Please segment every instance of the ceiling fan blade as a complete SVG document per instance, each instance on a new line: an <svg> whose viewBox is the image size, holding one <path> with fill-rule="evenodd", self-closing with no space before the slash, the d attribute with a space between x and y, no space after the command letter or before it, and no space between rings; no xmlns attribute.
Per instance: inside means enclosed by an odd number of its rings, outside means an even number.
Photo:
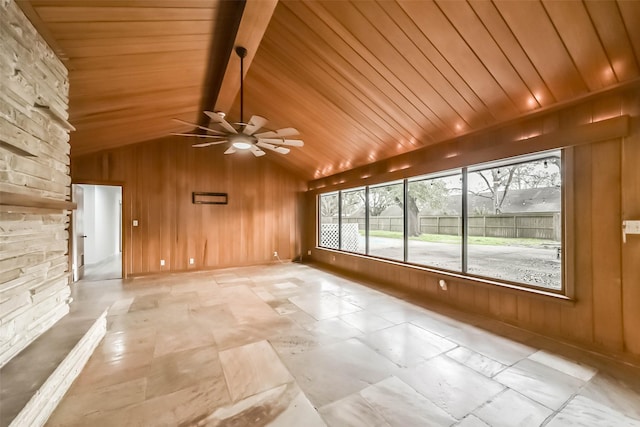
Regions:
<svg viewBox="0 0 640 427"><path fill-rule="evenodd" d="M257 131L263 127L269 121L261 116L253 115L243 130L243 133L247 135L253 135Z"/></svg>
<svg viewBox="0 0 640 427"><path fill-rule="evenodd" d="M284 137L299 135L299 131L294 128L285 128L274 131L270 131L254 135L259 138L282 138Z"/></svg>
<svg viewBox="0 0 640 427"><path fill-rule="evenodd" d="M284 145L296 147L302 147L305 145L304 144L303 140L293 139L285 139L279 144Z"/></svg>
<svg viewBox="0 0 640 427"><path fill-rule="evenodd" d="M182 120L181 119L173 118L172 120L180 123L196 127L197 128L204 130L221 135L224 135L224 133L220 131L212 129Z"/></svg>
<svg viewBox="0 0 640 427"><path fill-rule="evenodd" d="M200 138L226 138L226 136L222 135L210 135L200 134L180 133L171 133L171 135L178 136L185 136L189 137L190 136Z"/></svg>
<svg viewBox="0 0 640 427"><path fill-rule="evenodd" d="M256 157L264 156L266 153L256 146L254 146L256 145L252 146L251 151Z"/></svg>
<svg viewBox="0 0 640 427"><path fill-rule="evenodd" d="M262 142L271 143L277 145L285 145L289 146L300 147L304 146L304 142L301 140L286 139L272 138L261 138L258 140Z"/></svg>
<svg viewBox="0 0 640 427"><path fill-rule="evenodd" d="M282 154L288 154L290 151L290 149L283 147L278 147L272 144L263 142L257 142L256 145L279 153Z"/></svg>
<svg viewBox="0 0 640 427"><path fill-rule="evenodd" d="M262 141L264 140L260 140L255 144L258 146L264 148L271 149L271 150L275 149L276 146L272 144L265 142Z"/></svg>
<svg viewBox="0 0 640 427"><path fill-rule="evenodd" d="M211 120L213 122L220 125L229 132L234 134L238 131L230 124L219 114L209 111L204 111L204 112Z"/></svg>
<svg viewBox="0 0 640 427"><path fill-rule="evenodd" d="M228 154L232 154L236 153L236 149L232 146L228 148L224 153L226 155Z"/></svg>
<svg viewBox="0 0 640 427"><path fill-rule="evenodd" d="M196 148L200 148L218 144L225 143L229 141L227 140L220 140L222 141L218 141L202 143L192 145L192 147Z"/></svg>

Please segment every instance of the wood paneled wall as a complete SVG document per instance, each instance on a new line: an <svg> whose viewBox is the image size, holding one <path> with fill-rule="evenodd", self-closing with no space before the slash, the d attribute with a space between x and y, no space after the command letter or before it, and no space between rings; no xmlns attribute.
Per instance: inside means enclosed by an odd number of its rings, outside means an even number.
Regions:
<svg viewBox="0 0 640 427"><path fill-rule="evenodd" d="M24 15L15 1L0 1L0 368L47 330L69 311L68 298L70 294L67 251L69 212L72 204L65 201L69 198L69 128L66 124L68 97L67 70Z"/></svg>
<svg viewBox="0 0 640 427"><path fill-rule="evenodd" d="M307 206L304 251L312 249L312 260L406 290L417 291L426 298L445 302L465 310L481 313L536 332L578 343L583 346L610 353L640 355L640 235L629 235L625 244L622 240L621 225L624 219L640 219L640 91L636 85L618 92L598 95L577 105L544 114L495 130L414 153L414 157L393 158L370 166L311 183L312 190L307 193ZM559 147L574 143L572 166L566 169L565 181L568 198L572 200L567 226L571 228L572 241L567 242L566 250L573 282L574 301L570 302L478 282L447 277L448 291L443 291L436 284L442 276L425 270L322 249L315 248L316 233L315 206L317 194L334 189L435 171L529 151L546 138L540 148ZM625 136L585 144L570 137L581 134L581 125L629 115L628 130L624 129ZM526 141L517 141L512 135L541 133L541 137ZM550 143L544 135L557 135L557 140ZM581 139L596 138L587 132Z"/></svg>
<svg viewBox="0 0 640 427"><path fill-rule="evenodd" d="M268 155L257 159L251 153L223 154L225 147L191 148L192 141L182 137L172 137L75 158L72 162L73 183L123 184L123 234L125 271L127 275L257 264L276 261L272 254L277 251L281 259L293 259L299 255L302 193L307 184L270 160ZM193 191L228 193L228 205L212 205L192 204L191 196ZM140 221L137 227L132 226L133 219ZM195 264L189 264L189 258L195 258ZM165 265L161 268L160 259L165 259Z"/></svg>

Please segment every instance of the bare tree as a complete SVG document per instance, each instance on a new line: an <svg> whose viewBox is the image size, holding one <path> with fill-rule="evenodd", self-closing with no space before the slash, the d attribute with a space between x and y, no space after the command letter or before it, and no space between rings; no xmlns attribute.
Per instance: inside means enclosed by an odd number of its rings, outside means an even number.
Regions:
<svg viewBox="0 0 640 427"><path fill-rule="evenodd" d="M342 191L342 208L341 212L342 216L351 216L358 213L362 212L364 208L365 198L365 190L356 190L354 191Z"/></svg>
<svg viewBox="0 0 640 427"><path fill-rule="evenodd" d="M514 188L520 189L524 189L548 187L560 187L560 157L552 157L540 161L521 164L516 170L513 180Z"/></svg>
<svg viewBox="0 0 640 427"><path fill-rule="evenodd" d="M481 192L470 192L480 197L491 199L494 213L498 214L502 212L502 205L504 204L516 170L519 166L513 166L480 171L476 171L475 173L482 178L489 192L489 196Z"/></svg>
<svg viewBox="0 0 640 427"><path fill-rule="evenodd" d="M502 213L504 204L508 197L510 190L514 184L517 189L537 188L559 186L560 184L560 158L557 156L552 156L545 159L541 159L536 161L473 172L478 176L481 177L485 188L481 191L468 191L473 195L492 200L492 210L494 214L498 214ZM551 171L549 167L551 165L556 166Z"/></svg>
<svg viewBox="0 0 640 427"><path fill-rule="evenodd" d="M370 216L378 216L389 207L397 204L398 192L402 193L402 184L395 184L386 186L369 188L369 212Z"/></svg>
<svg viewBox="0 0 640 427"><path fill-rule="evenodd" d="M320 207L321 217L326 218L337 217L339 211L338 208L338 194L331 194L329 195L325 195L320 198Z"/></svg>

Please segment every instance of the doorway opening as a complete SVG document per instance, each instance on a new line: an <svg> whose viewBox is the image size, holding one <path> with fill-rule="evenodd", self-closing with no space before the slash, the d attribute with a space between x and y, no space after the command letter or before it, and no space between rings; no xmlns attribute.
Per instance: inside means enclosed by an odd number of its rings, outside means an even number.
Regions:
<svg viewBox="0 0 640 427"><path fill-rule="evenodd" d="M72 259L73 281L81 279L91 281L115 279L123 278L122 265L122 187L109 185L72 184L73 199L77 204L77 209L73 212L72 231L73 240L72 249Z"/></svg>

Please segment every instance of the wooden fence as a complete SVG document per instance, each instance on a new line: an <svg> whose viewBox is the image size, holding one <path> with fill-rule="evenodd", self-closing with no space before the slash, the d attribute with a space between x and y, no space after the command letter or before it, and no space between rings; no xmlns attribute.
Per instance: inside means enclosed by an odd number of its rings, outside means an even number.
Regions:
<svg viewBox="0 0 640 427"><path fill-rule="evenodd" d="M511 238L526 238L543 239L561 241L561 220L559 212L550 212L548 213L526 213L491 215L475 215L469 216L469 235L476 236ZM462 220L460 216L419 216L421 234L461 235ZM399 216L370 217L370 230L376 230L403 232L403 218ZM365 217L342 217L343 224L357 223L360 230L365 230ZM337 217L322 217L323 224L337 223Z"/></svg>

